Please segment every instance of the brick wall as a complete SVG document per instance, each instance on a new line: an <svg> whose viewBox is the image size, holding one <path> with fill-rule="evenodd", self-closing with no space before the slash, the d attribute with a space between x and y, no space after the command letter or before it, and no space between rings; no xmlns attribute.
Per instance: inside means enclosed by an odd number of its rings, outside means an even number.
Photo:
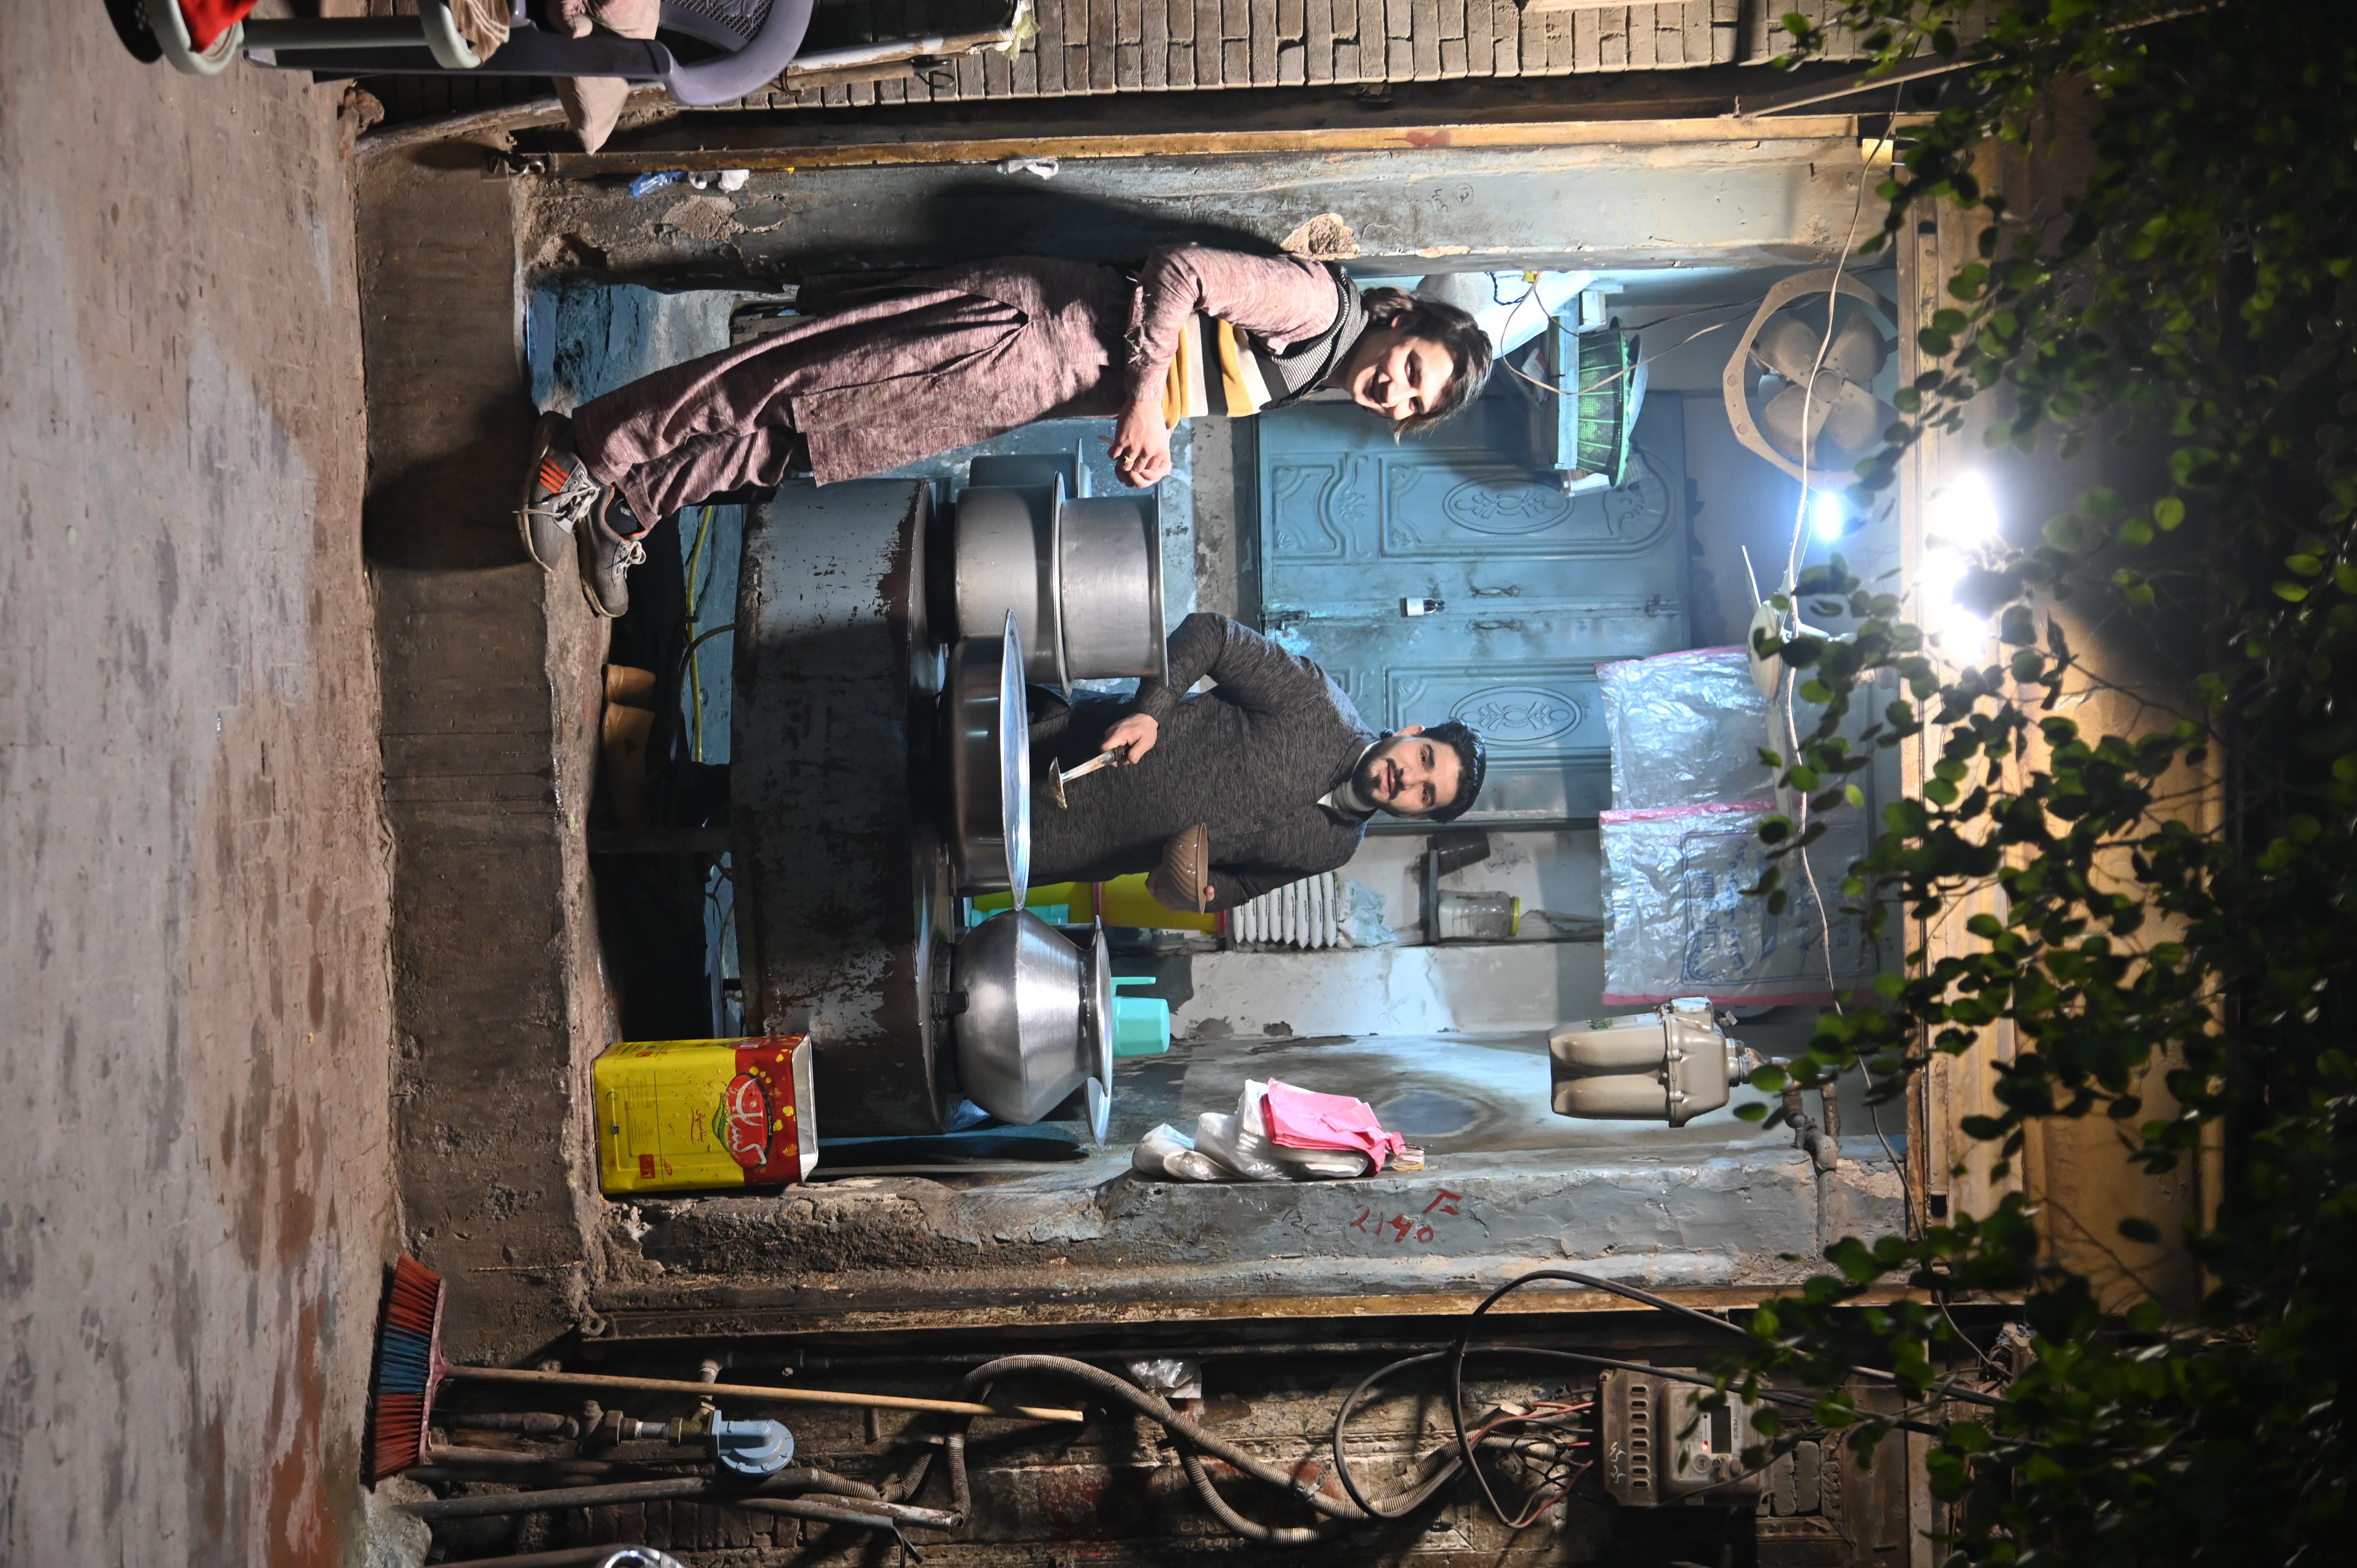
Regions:
<svg viewBox="0 0 2357 1568"><path fill-rule="evenodd" d="M745 107L808 107L1148 91L1422 81L1476 77L1524 77L1678 69L1774 59L1788 40L1771 24L1790 7L1813 14L1832 7L1818 0L1790 6L1737 0L1673 0L1560 10L1520 9L1509 0L1035 0L1038 32L1012 54L967 55L920 77L772 92L747 100ZM807 48L991 26L997 16L949 16L942 0L820 0Z"/></svg>

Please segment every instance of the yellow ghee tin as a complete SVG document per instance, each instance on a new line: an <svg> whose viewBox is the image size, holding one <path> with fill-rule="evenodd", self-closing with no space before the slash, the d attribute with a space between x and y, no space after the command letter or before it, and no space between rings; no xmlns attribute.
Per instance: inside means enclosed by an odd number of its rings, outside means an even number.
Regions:
<svg viewBox="0 0 2357 1568"><path fill-rule="evenodd" d="M802 1180L811 1173L819 1156L812 1093L812 1049L805 1036L753 1038L616 1043L592 1065L601 1187L608 1196L646 1191L772 1186Z"/></svg>

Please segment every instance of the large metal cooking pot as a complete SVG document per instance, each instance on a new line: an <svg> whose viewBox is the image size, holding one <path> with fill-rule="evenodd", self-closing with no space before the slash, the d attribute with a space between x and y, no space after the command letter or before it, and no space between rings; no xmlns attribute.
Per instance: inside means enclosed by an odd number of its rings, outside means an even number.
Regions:
<svg viewBox="0 0 2357 1568"><path fill-rule="evenodd" d="M954 532L954 601L960 639L986 635L1012 614L1020 630L1028 680L1070 693L1072 671L1068 669L1063 628L1059 529L1066 494L1060 478L1042 486L967 488L959 499Z"/></svg>
<svg viewBox="0 0 2357 1568"><path fill-rule="evenodd" d="M1030 912L1016 908L986 918L958 941L953 957L953 988L963 994L963 1008L953 1015L959 1080L965 1096L1002 1121L1025 1126L1038 1122L1103 1070L1109 1084L1109 1064L1103 1065L1087 1006L1093 987L1092 964L1072 942Z"/></svg>
<svg viewBox="0 0 2357 1568"><path fill-rule="evenodd" d="M949 760L952 855L962 893L1008 891L1018 909L1027 897L1030 830L1028 715L1022 645L1014 614L1005 614L1000 637L963 639L950 649L942 697L946 734L943 750Z"/></svg>
<svg viewBox="0 0 2357 1568"><path fill-rule="evenodd" d="M1152 492L1065 500L1059 521L1061 558L1059 570L1064 665L1075 679L1168 675L1158 504Z"/></svg>

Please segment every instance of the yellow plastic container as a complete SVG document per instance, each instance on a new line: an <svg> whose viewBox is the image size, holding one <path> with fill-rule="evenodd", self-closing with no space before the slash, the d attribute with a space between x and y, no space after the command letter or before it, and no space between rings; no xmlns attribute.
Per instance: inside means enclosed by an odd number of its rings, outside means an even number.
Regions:
<svg viewBox="0 0 2357 1568"><path fill-rule="evenodd" d="M812 1096L812 1048L804 1036L740 1039L617 1043L592 1064L601 1187L608 1196L659 1190L774 1186L802 1180L813 1169L819 1154Z"/></svg>
<svg viewBox="0 0 2357 1568"><path fill-rule="evenodd" d="M1104 925L1216 933L1219 915L1171 910L1158 903L1146 889L1146 874L1136 874L1097 884L1068 883L1031 886L1027 893L1027 906L1067 905L1072 920L1084 924L1093 918L1101 918ZM978 897L973 901L978 913L1008 908L1009 897L1004 893Z"/></svg>

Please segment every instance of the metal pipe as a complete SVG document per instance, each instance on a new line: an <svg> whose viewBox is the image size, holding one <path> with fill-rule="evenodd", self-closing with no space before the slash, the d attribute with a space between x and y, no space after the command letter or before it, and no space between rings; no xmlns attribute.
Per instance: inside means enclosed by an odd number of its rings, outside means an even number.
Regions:
<svg viewBox="0 0 2357 1568"><path fill-rule="evenodd" d="M470 1559L442 1564L440 1568L573 1568L576 1565L600 1564L618 1552L630 1550L648 1551L652 1549L619 1541L605 1544L558 1549L544 1552L486 1559Z"/></svg>
<svg viewBox="0 0 2357 1568"><path fill-rule="evenodd" d="M785 72L788 85L795 76L907 60L926 57L942 57L974 53L988 48L1003 48L1016 40L1012 29L1001 27L961 34L881 40L875 43L802 54L791 62Z"/></svg>
<svg viewBox="0 0 2357 1568"><path fill-rule="evenodd" d="M699 1476L634 1482L423 1500L404 1505L408 1512L426 1521L500 1516L638 1502L657 1498L699 1497L710 1490L712 1480Z"/></svg>
<svg viewBox="0 0 2357 1568"><path fill-rule="evenodd" d="M521 1492L423 1500L405 1506L412 1514L427 1520L498 1516L595 1507L670 1498L697 1498L729 1508L778 1501L778 1495L813 1491L845 1498L844 1507L942 1529L960 1528L963 1515L883 1500L877 1487L817 1467L790 1467L762 1480L751 1492L740 1492L706 1476L675 1477L596 1486L572 1486Z"/></svg>
<svg viewBox="0 0 2357 1568"><path fill-rule="evenodd" d="M575 1454L561 1454L436 1444L426 1450L426 1463L494 1469L563 1467L586 1473L608 1473L617 1467L612 1462L583 1458Z"/></svg>
<svg viewBox="0 0 2357 1568"><path fill-rule="evenodd" d="M970 1402L802 1389L766 1388L686 1380L636 1378L592 1373L554 1372L500 1368L450 1367L447 1375L454 1379L535 1386L613 1388L648 1392L683 1394L740 1402L808 1404L907 1410L941 1413L1081 1423L1088 1419L1085 1411L1050 1407L997 1406Z"/></svg>
<svg viewBox="0 0 2357 1568"><path fill-rule="evenodd" d="M383 17L302 17L274 19L248 19L243 23L242 46L254 50L416 48L428 46L427 31L420 18L414 16Z"/></svg>

